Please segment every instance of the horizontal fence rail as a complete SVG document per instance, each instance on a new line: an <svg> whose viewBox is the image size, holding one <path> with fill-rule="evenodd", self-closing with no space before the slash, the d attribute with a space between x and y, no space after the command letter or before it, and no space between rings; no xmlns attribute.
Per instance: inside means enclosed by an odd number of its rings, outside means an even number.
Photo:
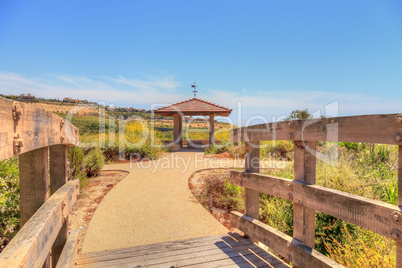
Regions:
<svg viewBox="0 0 402 268"><path fill-rule="evenodd" d="M311 185L295 180L293 180L255 173L249 173L237 171L231 171L230 181L231 183L291 201L304 206L327 214L342 220L355 224L389 238L394 239L396 234L402 233L402 220L399 207L383 202L370 199L336 190L323 187L316 185Z"/></svg>
<svg viewBox="0 0 402 268"><path fill-rule="evenodd" d="M0 120L1 124L0 135L0 160L6 159L16 155L20 154L40 148L52 145L60 144L69 145L78 145L78 129L68 121L55 114L46 111L33 104L23 103L6 99L0 97Z"/></svg>
<svg viewBox="0 0 402 268"><path fill-rule="evenodd" d="M80 241L79 240L80 229L75 229L70 232L70 233L67 240L61 255L57 263L56 268L70 268L74 266L75 264L76 258L78 254L78 246Z"/></svg>
<svg viewBox="0 0 402 268"><path fill-rule="evenodd" d="M68 182L53 194L29 220L5 248L0 254L0 267L41 267L45 261L52 246L58 235L61 228L66 220L69 213L79 194L79 181L75 180Z"/></svg>
<svg viewBox="0 0 402 268"><path fill-rule="evenodd" d="M281 232L246 215L236 212L231 212L230 217L230 222L232 226L247 233L251 237L256 239L274 251L281 256L285 257L295 265L299 267L345 267L341 265L322 254L314 250L295 239Z"/></svg>
<svg viewBox="0 0 402 268"><path fill-rule="evenodd" d="M397 251L397 267L402 268L402 215L401 211L402 199L402 114L371 115L286 121L233 129L231 135L231 142L245 142L245 172L234 170L230 172L230 182L245 188L245 213L231 212L231 224L242 231L253 240L262 242L278 254L287 259L299 267L340 267L337 263L314 250L315 242L315 212L319 211L369 230L396 241ZM399 145L398 174L398 206L375 200L316 185L316 157L320 156L316 149L317 141L375 143ZM267 175L259 174L260 152L260 141L285 140L294 141L294 180ZM293 202L293 238L269 226L259 222L259 195L260 191Z"/></svg>
<svg viewBox="0 0 402 268"><path fill-rule="evenodd" d="M273 140L294 140L307 142L312 141L352 142L393 144L397 145L402 144L402 114L381 114L379 115L369 115L312 119L304 120L295 120L256 125L242 128L233 129L231 137L233 142L249 142L258 145L258 141Z"/></svg>

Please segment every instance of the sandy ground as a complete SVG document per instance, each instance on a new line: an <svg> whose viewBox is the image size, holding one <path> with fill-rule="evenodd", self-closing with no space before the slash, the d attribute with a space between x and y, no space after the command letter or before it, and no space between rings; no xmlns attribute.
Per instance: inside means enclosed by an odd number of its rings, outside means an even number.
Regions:
<svg viewBox="0 0 402 268"><path fill-rule="evenodd" d="M168 154L158 160L150 161L109 165L105 166L103 170L122 170L130 173L107 194L97 208L88 227L82 246L82 253L122 248L208 236L223 234L229 231L226 227L217 220L198 202L191 192L188 186L188 180L193 173L199 170L213 168L227 168L232 167L241 168L245 165L243 159L237 162L232 159L204 158L204 152L182 151Z"/></svg>
<svg viewBox="0 0 402 268"><path fill-rule="evenodd" d="M104 170L125 170L131 173L112 189L99 205L89 225L83 245L82 253L128 247L215 235L227 233L228 229L221 224L206 210L201 206L192 194L188 186L188 180L192 173L201 169L215 167L228 167L233 165L233 160L224 161L217 159L204 159L203 152L179 152L168 154L164 157L154 161L109 165L105 166Z"/></svg>
<svg viewBox="0 0 402 268"><path fill-rule="evenodd" d="M119 182L129 174L125 171L101 171L99 175L91 180L90 182L81 192L69 215L69 229L81 229L80 234L80 239L82 242L85 238L88 227L93 215L95 212L98 206L109 191ZM82 251L82 243L79 243L78 251Z"/></svg>

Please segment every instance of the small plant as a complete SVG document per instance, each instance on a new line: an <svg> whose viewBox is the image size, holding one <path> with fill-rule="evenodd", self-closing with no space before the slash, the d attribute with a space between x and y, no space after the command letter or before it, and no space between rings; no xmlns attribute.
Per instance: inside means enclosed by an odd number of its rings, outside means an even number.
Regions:
<svg viewBox="0 0 402 268"><path fill-rule="evenodd" d="M202 204L206 207L211 208L213 207L222 209L228 211L233 210L242 211L244 208L243 194L243 190L241 187L230 184L229 182L228 173L219 173L217 174L213 174L208 176L205 181L205 187L199 197Z"/></svg>
<svg viewBox="0 0 402 268"><path fill-rule="evenodd" d="M265 142L261 142L261 157L263 158L267 158L272 157L278 160L284 160L288 161L291 160L291 155L293 151L293 142L289 141L263 141Z"/></svg>
<svg viewBox="0 0 402 268"><path fill-rule="evenodd" d="M384 196L383 200L384 198L388 203L392 204L397 205L398 192L398 188L397 181L396 179L390 179L392 180L388 180L383 186Z"/></svg>
<svg viewBox="0 0 402 268"><path fill-rule="evenodd" d="M204 154L208 155L209 154L217 154L225 152L228 152L232 158L243 158L245 154L245 148L244 144L240 144L234 143L235 144L228 143L230 144L222 145L212 145L207 148L204 153Z"/></svg>
<svg viewBox="0 0 402 268"><path fill-rule="evenodd" d="M92 177L98 175L101 169L105 163L105 157L102 152L100 148L97 148L90 150L86 156L85 155L84 160L85 170L88 177Z"/></svg>
<svg viewBox="0 0 402 268"><path fill-rule="evenodd" d="M376 234L358 227L354 234L351 234L344 223L342 230L343 236L342 240L334 239L331 242L325 243L326 249L330 258L347 267L395 267L396 257L395 246L395 242L390 239L384 238Z"/></svg>
<svg viewBox="0 0 402 268"><path fill-rule="evenodd" d="M76 146L70 146L68 151L69 171L69 178L72 179L77 179L83 172L84 167L83 163L84 153L82 149L80 147Z"/></svg>
<svg viewBox="0 0 402 268"><path fill-rule="evenodd" d="M6 160L0 161L0 253L3 248L15 235L19 229L20 221L20 216L19 214L20 210L19 205L20 197L19 177L18 160L17 156Z"/></svg>

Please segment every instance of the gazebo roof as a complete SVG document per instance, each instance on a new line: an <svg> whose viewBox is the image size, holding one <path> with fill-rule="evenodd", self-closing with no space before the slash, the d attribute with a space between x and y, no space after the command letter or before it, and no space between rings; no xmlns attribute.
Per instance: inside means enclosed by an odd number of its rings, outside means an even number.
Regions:
<svg viewBox="0 0 402 268"><path fill-rule="evenodd" d="M232 110L226 107L222 106L200 99L196 98L191 99L187 100L153 110L154 113L158 115L169 116L173 116L174 114L191 115L210 115L225 116L229 116Z"/></svg>

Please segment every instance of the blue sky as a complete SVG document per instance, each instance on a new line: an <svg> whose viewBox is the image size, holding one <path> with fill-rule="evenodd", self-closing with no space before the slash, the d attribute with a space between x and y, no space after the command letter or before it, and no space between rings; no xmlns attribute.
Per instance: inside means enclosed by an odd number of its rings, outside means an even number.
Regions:
<svg viewBox="0 0 402 268"><path fill-rule="evenodd" d="M199 86L199 97L234 109L233 118L237 117L237 105L241 102L244 120L253 115L262 115L269 119L289 114L292 110L308 108L312 113L338 100L338 115L348 115L402 112L402 1L268 1L54 1L0 1L0 92L4 94L32 93L41 97L70 97L101 101L118 106L130 106L150 109L151 104L167 104L192 97L190 84L196 81Z"/></svg>

